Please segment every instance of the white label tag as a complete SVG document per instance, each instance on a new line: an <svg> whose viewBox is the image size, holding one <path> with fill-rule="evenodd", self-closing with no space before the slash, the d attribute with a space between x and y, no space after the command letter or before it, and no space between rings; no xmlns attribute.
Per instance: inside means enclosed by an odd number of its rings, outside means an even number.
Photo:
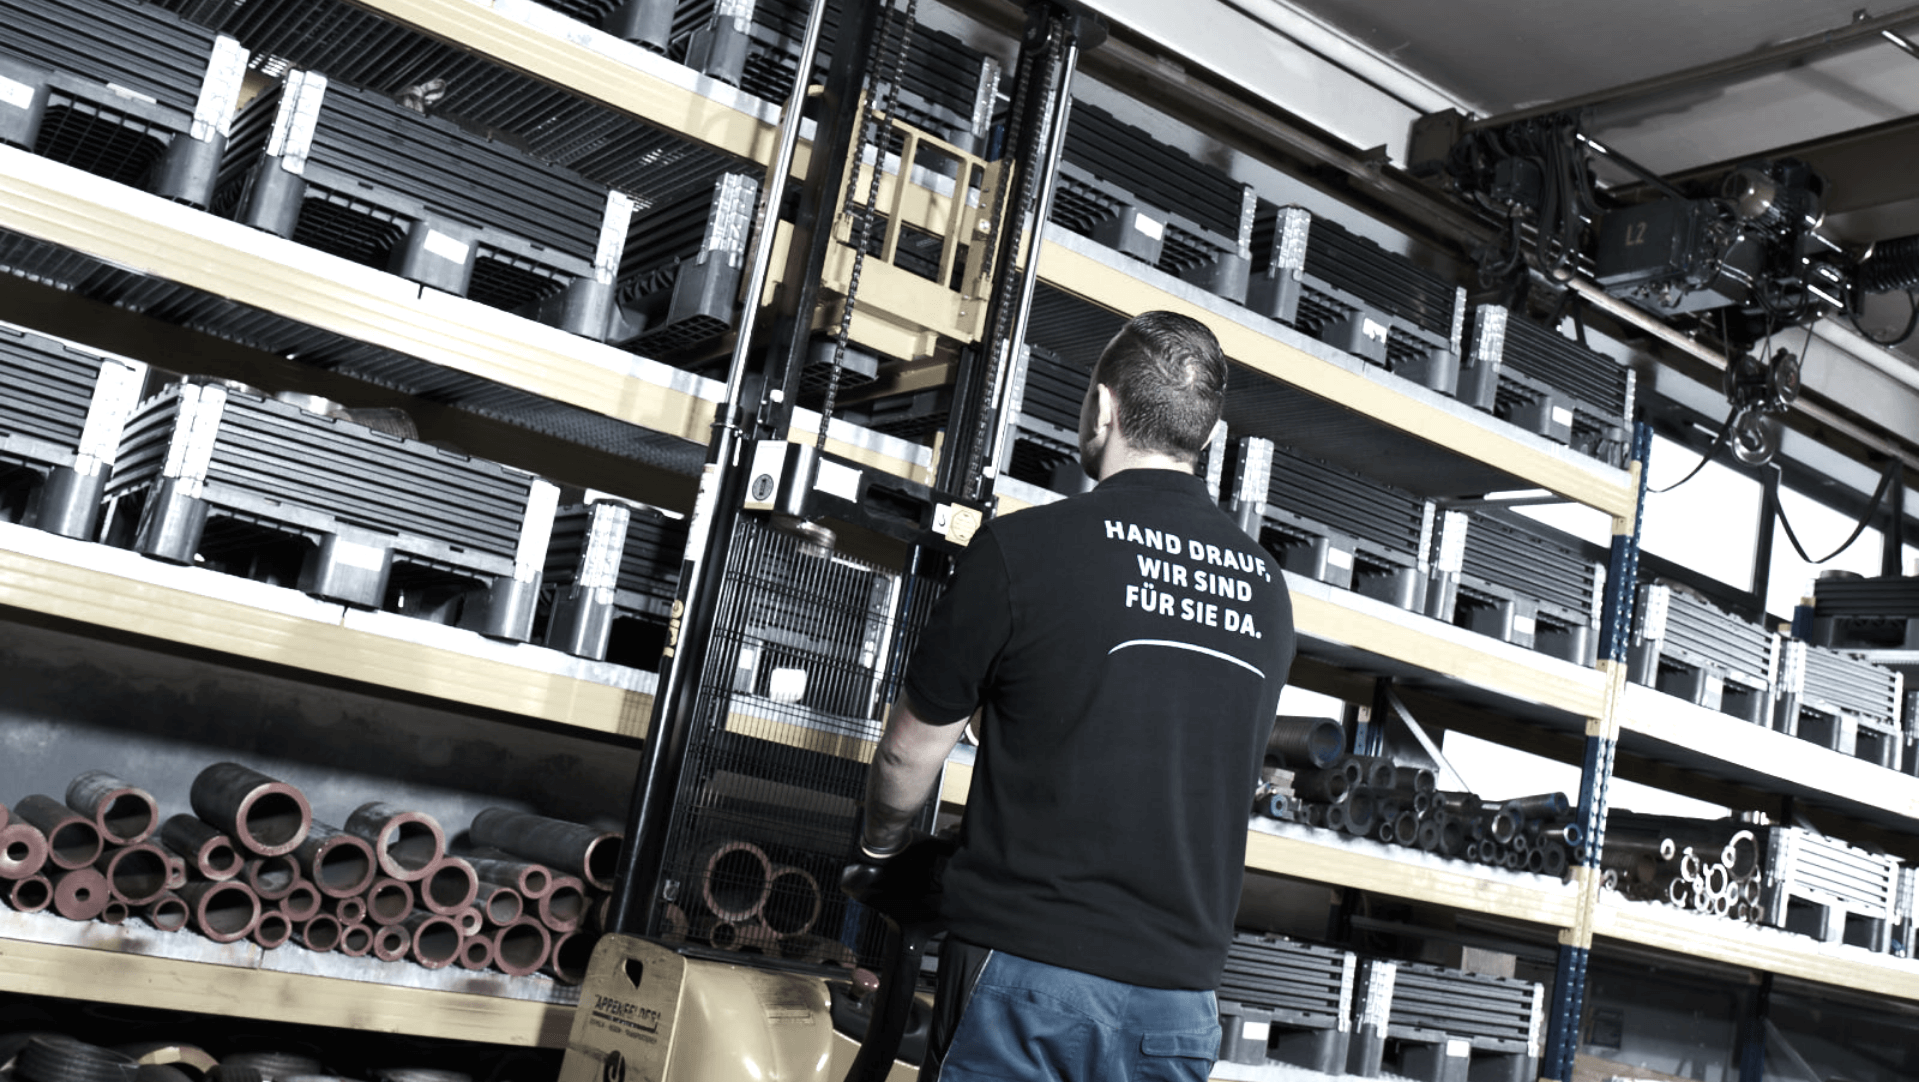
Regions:
<svg viewBox="0 0 1919 1082"><path fill-rule="evenodd" d="M470 245L442 232L429 228L423 246L428 252L454 263L464 265L467 261L471 250Z"/></svg>
<svg viewBox="0 0 1919 1082"><path fill-rule="evenodd" d="M1369 318L1363 320L1362 329L1364 336L1375 341L1384 342L1388 339L1389 330L1387 326Z"/></svg>
<svg viewBox="0 0 1919 1082"><path fill-rule="evenodd" d="M1707 694L1709 698L1718 698L1723 695L1724 685L1723 679L1716 675L1709 675L1706 680Z"/></svg>
<svg viewBox="0 0 1919 1082"><path fill-rule="evenodd" d="M1327 561L1330 566L1350 570L1354 564L1354 557L1352 553L1339 549L1329 549L1327 555Z"/></svg>
<svg viewBox="0 0 1919 1082"><path fill-rule="evenodd" d="M1449 1039L1446 1044L1445 1055L1450 1058L1465 1058L1470 1056L1471 1044L1469 1040L1455 1039Z"/></svg>
<svg viewBox="0 0 1919 1082"><path fill-rule="evenodd" d="M850 502L857 501L860 471L822 458L819 464L814 488Z"/></svg>
<svg viewBox="0 0 1919 1082"><path fill-rule="evenodd" d="M366 571L378 571L384 566L386 559L386 549L357 543L337 538L333 548L333 557L336 563Z"/></svg>
<svg viewBox="0 0 1919 1082"><path fill-rule="evenodd" d="M807 671L796 668L775 668L769 676L768 689L768 697L777 702L786 703L799 703L804 696L807 684Z"/></svg>
<svg viewBox="0 0 1919 1082"><path fill-rule="evenodd" d="M1556 406L1551 409L1552 420L1555 425L1571 427L1574 417L1574 412L1569 408Z"/></svg>
<svg viewBox="0 0 1919 1082"><path fill-rule="evenodd" d="M1536 621L1535 617L1516 616L1514 620L1514 628L1516 633L1527 635L1534 635L1536 628Z"/></svg>
<svg viewBox="0 0 1919 1082"><path fill-rule="evenodd" d="M1159 240L1163 239L1165 224L1136 211L1133 223L1134 228L1142 234L1154 240Z"/></svg>
<svg viewBox="0 0 1919 1082"><path fill-rule="evenodd" d="M17 109L24 110L30 108L35 98L36 88L27 84L0 75L0 102Z"/></svg>
<svg viewBox="0 0 1919 1082"><path fill-rule="evenodd" d="M1242 1025L1242 1040L1264 1043L1268 1040L1270 1032L1270 1023L1263 1021L1245 1021Z"/></svg>

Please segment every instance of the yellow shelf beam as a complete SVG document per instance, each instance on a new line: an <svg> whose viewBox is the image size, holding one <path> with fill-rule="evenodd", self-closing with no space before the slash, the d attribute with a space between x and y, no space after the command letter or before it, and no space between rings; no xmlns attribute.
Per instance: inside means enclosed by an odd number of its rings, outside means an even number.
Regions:
<svg viewBox="0 0 1919 1082"><path fill-rule="evenodd" d="M1362 596L1290 577L1296 630L1302 638L1317 639L1416 664L1435 673L1519 699L1551 707L1585 719L1602 717L1606 708L1606 677L1598 669L1589 669L1463 631L1442 622L1414 615Z"/></svg>
<svg viewBox="0 0 1919 1082"><path fill-rule="evenodd" d="M1254 870L1473 911L1524 920L1556 928L1569 928L1577 918L1578 900L1574 887L1544 877L1502 873L1494 875L1466 862L1442 860L1408 850L1406 858L1368 853L1365 844L1344 840L1322 842L1304 837L1253 830L1248 835L1247 867ZM1298 828L1302 835L1312 828Z"/></svg>
<svg viewBox="0 0 1919 1082"><path fill-rule="evenodd" d="M1323 360L1222 313L1231 306L1221 300L1221 312L1155 286L1125 269L1079 249L1092 243L1050 225L1040 253L1039 271L1042 281L1089 301L1128 316L1154 309L1176 311L1202 320L1215 331L1225 353L1236 362L1306 392L1343 405L1375 421L1506 472L1559 495L1617 516L1631 516L1637 493L1628 472L1568 459L1515 437L1517 431L1493 419L1436 406L1361 373Z"/></svg>
<svg viewBox="0 0 1919 1082"><path fill-rule="evenodd" d="M234 944L229 952L252 963L232 964L180 960L123 949L102 949L22 939L11 929L0 937L0 986L9 992L283 1022L293 1018L304 1024L445 1039L552 1048L565 1046L575 1007L499 996L395 985L261 969L263 952L249 944Z"/></svg>
<svg viewBox="0 0 1919 1082"><path fill-rule="evenodd" d="M313 600L290 590L229 578L210 571L154 565L185 580L202 575L227 589L260 596L263 605L225 599L102 569L115 563L144 562L137 554L53 537L53 543L76 550L93 566L20 550L47 536L19 526L0 526L0 606L127 632L238 657L603 733L638 738L645 736L652 707L651 694L528 667L491 655L525 650L556 658L542 647L508 647L481 639L472 655L357 628L353 624L385 620L419 624L403 617L360 613Z"/></svg>
<svg viewBox="0 0 1919 1082"><path fill-rule="evenodd" d="M389 18L485 56L707 147L764 164L772 160L777 138L777 123L745 111L759 100L546 8L513 0L358 0L361 4Z"/></svg>
<svg viewBox="0 0 1919 1082"><path fill-rule="evenodd" d="M700 380L662 365L475 302L420 287L414 283L9 147L0 147L0 227L63 246L90 256L270 311L289 319L655 431L705 444L715 403L698 391Z"/></svg>
<svg viewBox="0 0 1919 1082"><path fill-rule="evenodd" d="M1811 938L1771 928L1759 928L1659 904L1603 897L1595 912L1595 935L1693 957L1855 990L1909 1000L1919 1000L1919 962L1871 952L1861 948L1819 943Z"/></svg>

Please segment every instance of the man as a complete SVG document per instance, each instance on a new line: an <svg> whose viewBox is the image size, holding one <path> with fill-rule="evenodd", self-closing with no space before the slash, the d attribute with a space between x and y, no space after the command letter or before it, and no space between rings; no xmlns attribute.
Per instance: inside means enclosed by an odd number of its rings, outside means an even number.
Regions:
<svg viewBox="0 0 1919 1082"><path fill-rule="evenodd" d="M1099 485L1089 493L996 520L975 536L922 634L869 775L861 844L869 860L896 854L967 719L981 710L980 746L960 842L943 879L946 924L934 1045L951 1037L940 1079L1206 1079L1221 1035L1213 993L1222 972L1242 882L1247 821L1263 751L1295 650L1290 603L1278 565L1224 514L1193 471L1220 414L1228 367L1210 330L1191 318L1157 311L1132 319L1105 348L1084 399L1079 436L1081 463Z"/></svg>

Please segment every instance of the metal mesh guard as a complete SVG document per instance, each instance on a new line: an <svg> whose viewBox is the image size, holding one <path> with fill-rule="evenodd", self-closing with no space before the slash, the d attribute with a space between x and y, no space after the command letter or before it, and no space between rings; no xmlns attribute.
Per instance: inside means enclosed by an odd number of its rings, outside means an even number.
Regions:
<svg viewBox="0 0 1919 1082"><path fill-rule="evenodd" d="M806 960L874 963L880 947L878 922L868 921L835 888L851 842L856 807L895 671L936 592L926 582L850 558L809 549L799 538L744 517L735 531L674 812L666 891L696 943Z"/></svg>

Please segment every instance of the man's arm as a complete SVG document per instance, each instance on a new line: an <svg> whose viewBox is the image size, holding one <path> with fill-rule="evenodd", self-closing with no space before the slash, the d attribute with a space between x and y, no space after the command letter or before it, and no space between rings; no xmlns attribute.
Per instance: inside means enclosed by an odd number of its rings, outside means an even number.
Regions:
<svg viewBox="0 0 1919 1082"><path fill-rule="evenodd" d="M885 860L903 848L911 822L931 794L944 763L965 728L965 720L943 725L933 725L916 714L904 693L894 703L868 775L860 845L868 857Z"/></svg>

